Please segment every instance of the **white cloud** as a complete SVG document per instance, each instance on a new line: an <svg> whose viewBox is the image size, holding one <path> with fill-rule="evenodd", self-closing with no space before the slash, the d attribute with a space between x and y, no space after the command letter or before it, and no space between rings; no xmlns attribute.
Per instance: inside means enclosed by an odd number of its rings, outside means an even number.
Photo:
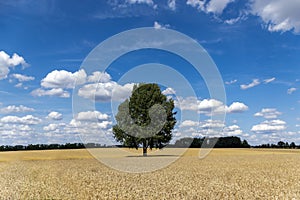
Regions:
<svg viewBox="0 0 300 200"><path fill-rule="evenodd" d="M74 73L63 70L55 70L46 75L46 76L43 80L42 78L41 84L42 88L36 89L30 93L34 96L56 96L64 98L66 98L70 97L70 93L64 89L70 89L74 88L74 86L78 85L82 85L88 82L91 83L97 83L95 82L103 83L108 86L111 82L112 84L111 77L107 72L102 72L96 71L91 74L92 75L87 76L86 72L82 69L78 71L74 72ZM83 89L92 89L92 86L96 86L98 84L88 84L90 85L85 85ZM87 95L93 96L94 93L90 94L86 94L83 90L81 90L86 98ZM49 90L47 90L43 88L47 88ZM101 89L100 87L99 90ZM91 91L86 91L89 92Z"/></svg>
<svg viewBox="0 0 300 200"><path fill-rule="evenodd" d="M61 113L54 111L53 111L49 113L47 117L48 118L54 120L62 120L63 119L63 115Z"/></svg>
<svg viewBox="0 0 300 200"><path fill-rule="evenodd" d="M18 80L19 82L23 82L30 81L34 80L35 78L31 76L28 76L20 74L13 74L10 76Z"/></svg>
<svg viewBox="0 0 300 200"><path fill-rule="evenodd" d="M228 4L234 1L235 0L209 0L211 1L205 0L187 0L186 4L196 8L200 10L205 12L206 13L212 13L218 15L222 14L224 9L226 8Z"/></svg>
<svg viewBox="0 0 300 200"><path fill-rule="evenodd" d="M9 56L6 52L2 51L0 51L0 80L3 79L7 78L8 73L9 75L10 69L11 68L20 65L22 65L24 67L28 65L24 59L24 58L15 53L11 56Z"/></svg>
<svg viewBox="0 0 300 200"><path fill-rule="evenodd" d="M254 116L259 117L263 117L267 119L274 119L278 117L278 116L282 114L282 113L273 108L264 108L259 112L255 113Z"/></svg>
<svg viewBox="0 0 300 200"><path fill-rule="evenodd" d="M154 4L153 0L126 0L127 3L132 4L146 4L150 6L153 6L154 9L158 8L156 7L158 6Z"/></svg>
<svg viewBox="0 0 300 200"><path fill-rule="evenodd" d="M208 11L206 12L211 12L217 14L222 14L223 10L227 7L228 4L234 1L235 0L211 0L207 5L206 10Z"/></svg>
<svg viewBox="0 0 300 200"><path fill-rule="evenodd" d="M180 128L184 127L197 126L199 125L199 122L194 121L190 120L186 120L182 122L181 123L179 126Z"/></svg>
<svg viewBox="0 0 300 200"><path fill-rule="evenodd" d="M13 116L6 116L0 119L0 122L5 123L22 124L32 125L39 124L42 120L38 118L31 115L27 115L23 117Z"/></svg>
<svg viewBox="0 0 300 200"><path fill-rule="evenodd" d="M168 0L168 6L171 10L175 11L176 9L176 0Z"/></svg>
<svg viewBox="0 0 300 200"><path fill-rule="evenodd" d="M224 133L228 136L238 136L243 134L243 132L238 125L230 125L232 126L225 127L223 131L224 131Z"/></svg>
<svg viewBox="0 0 300 200"><path fill-rule="evenodd" d="M264 22L267 29L272 32L279 32L292 31L298 34L300 33L300 1L298 0L252 0L251 10L252 14L259 16Z"/></svg>
<svg viewBox="0 0 300 200"><path fill-rule="evenodd" d="M240 21L240 20L244 20L247 18L244 16L238 16L240 17L225 20L224 21L225 24L232 25Z"/></svg>
<svg viewBox="0 0 300 200"><path fill-rule="evenodd" d="M176 91L172 88L169 87L167 88L161 92L163 93L161 94L168 95L175 95L176 93Z"/></svg>
<svg viewBox="0 0 300 200"><path fill-rule="evenodd" d="M31 112L36 111L32 108L30 108L22 105L18 106L14 105L10 105L6 107L0 109L0 113L12 113L27 112Z"/></svg>
<svg viewBox="0 0 300 200"><path fill-rule="evenodd" d="M176 107L182 110L198 111L199 109L198 110L198 105L201 101L194 97L188 97L184 98L182 97L178 97L177 100L174 101Z"/></svg>
<svg viewBox="0 0 300 200"><path fill-rule="evenodd" d="M80 112L76 115L75 119L78 121L94 121L96 120L97 122L100 121L108 120L109 118L110 117L106 114L104 114L98 111L87 111L85 112Z"/></svg>
<svg viewBox="0 0 300 200"><path fill-rule="evenodd" d="M155 21L153 27L156 29L164 29L169 27L171 25L167 24L165 25L158 23L160 22Z"/></svg>
<svg viewBox="0 0 300 200"><path fill-rule="evenodd" d="M80 85L85 83L87 78L87 76L86 72L82 69L78 70L80 71L74 72L74 73L63 70L57 71L59 70L55 70L49 73L41 82L41 86L45 88L68 88L68 89L72 88L76 85Z"/></svg>
<svg viewBox="0 0 300 200"><path fill-rule="evenodd" d="M123 86L113 81L109 81L111 82L103 83L99 83L87 84L81 87L78 92L78 95L82 97L101 102L105 102L113 100L116 101L122 101L129 97L131 94L134 84L132 83L126 84Z"/></svg>
<svg viewBox="0 0 300 200"><path fill-rule="evenodd" d="M201 113L201 111L206 112L214 111L221 107L222 108L224 107L223 102L213 99L206 99L202 100L198 106L198 107L200 111Z"/></svg>
<svg viewBox="0 0 300 200"><path fill-rule="evenodd" d="M19 88L23 87L23 83L18 83L14 86L18 88Z"/></svg>
<svg viewBox="0 0 300 200"><path fill-rule="evenodd" d="M260 84L260 83L259 79L253 79L251 83L249 84L244 84L240 85L240 88L243 90L245 90L256 86Z"/></svg>
<svg viewBox="0 0 300 200"><path fill-rule="evenodd" d="M286 122L282 120L276 119L278 120L265 121L259 124L253 126L251 129L252 132L265 134L268 133L274 133L282 131L286 129Z"/></svg>
<svg viewBox="0 0 300 200"><path fill-rule="evenodd" d="M70 96L69 92L65 91L61 88L55 88L48 90L46 90L39 88L31 92L31 95L40 97L43 96L56 96L64 98L69 98Z"/></svg>
<svg viewBox="0 0 300 200"><path fill-rule="evenodd" d="M43 127L43 130L49 132L49 131L54 132L60 132L60 130L58 130L66 125L65 123L54 124L52 123L48 125Z"/></svg>
<svg viewBox="0 0 300 200"><path fill-rule="evenodd" d="M224 128L225 126L224 122L218 120L214 120L208 119L201 123L200 127L203 129L215 129L220 130L220 128Z"/></svg>
<svg viewBox="0 0 300 200"><path fill-rule="evenodd" d="M291 87L293 88L289 88L287 91L287 94L291 94L297 90L297 88Z"/></svg>
<svg viewBox="0 0 300 200"><path fill-rule="evenodd" d="M87 80L89 81L87 82L91 82L95 83L100 82L105 83L110 81L111 80L111 76L106 72L104 72L95 71L92 75L88 76Z"/></svg>
<svg viewBox="0 0 300 200"><path fill-rule="evenodd" d="M276 78L274 76L273 78L267 79L264 80L264 83L267 84L274 81Z"/></svg>
<svg viewBox="0 0 300 200"><path fill-rule="evenodd" d="M195 7L200 10L205 11L205 6L206 0L187 0L186 4L191 6L194 7Z"/></svg>
<svg viewBox="0 0 300 200"><path fill-rule="evenodd" d="M225 84L229 85L233 84L237 82L236 78L235 80L227 81L226 80Z"/></svg>
<svg viewBox="0 0 300 200"><path fill-rule="evenodd" d="M234 102L228 107L227 112L230 113L239 113L244 112L248 110L248 106L243 103L239 102Z"/></svg>
<svg viewBox="0 0 300 200"><path fill-rule="evenodd" d="M104 130L105 128L105 135L107 132L109 128L110 130L112 123L113 122L109 120L109 115L102 113L98 111L87 111L85 112L81 112L76 115L75 118L70 121L69 125L66 126L64 131L70 133L78 133L83 134L82 137L88 137L94 134L94 133L98 133L98 138L99 136L99 130Z"/></svg>
<svg viewBox="0 0 300 200"><path fill-rule="evenodd" d="M208 116L221 114L226 112L229 113L237 113L244 112L248 110L248 106L243 103L239 102L233 102L229 107L223 104L223 102L213 99L207 99L201 100L197 99L194 97L189 97L185 98L179 97L174 102L176 107L182 110L189 110L204 114Z"/></svg>

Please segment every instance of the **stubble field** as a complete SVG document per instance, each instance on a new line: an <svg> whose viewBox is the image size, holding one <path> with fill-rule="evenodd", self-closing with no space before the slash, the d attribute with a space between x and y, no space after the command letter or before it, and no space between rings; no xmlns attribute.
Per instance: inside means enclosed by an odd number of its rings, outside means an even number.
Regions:
<svg viewBox="0 0 300 200"><path fill-rule="evenodd" d="M270 150L248 149L214 149L208 156L203 159L198 158L199 149L190 149L174 163L162 169L153 172L143 173L128 173L115 170L108 167L92 157L87 150L66 150L0 152L0 199L248 199L300 199L300 150ZM162 156L139 158L151 165L152 159L166 159L171 155ZM96 151L105 151L108 157L112 156L109 149L99 149Z"/></svg>

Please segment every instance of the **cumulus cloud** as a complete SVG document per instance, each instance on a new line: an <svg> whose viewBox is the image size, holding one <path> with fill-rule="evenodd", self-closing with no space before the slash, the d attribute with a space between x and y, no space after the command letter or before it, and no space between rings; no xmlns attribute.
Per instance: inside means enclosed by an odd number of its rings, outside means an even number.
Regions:
<svg viewBox="0 0 300 200"><path fill-rule="evenodd" d="M249 136L249 134L245 134L238 125L234 124L235 125L226 126L224 122L219 120L215 120L210 119L198 122L190 120L186 120L182 122L179 126L180 129L177 129L174 134L178 137L178 136L183 137L204 137L208 136L212 137L233 136L241 136L245 137Z"/></svg>
<svg viewBox="0 0 300 200"><path fill-rule="evenodd" d="M0 122L5 123L22 124L32 125L39 124L42 120L38 118L31 115L27 115L23 117L13 116L6 116L0 119Z"/></svg>
<svg viewBox="0 0 300 200"><path fill-rule="evenodd" d="M47 117L48 119L57 120L62 120L63 119L63 115L61 113L54 111L53 111L49 113Z"/></svg>
<svg viewBox="0 0 300 200"><path fill-rule="evenodd" d="M71 131L83 134L84 133L88 134L92 134L94 132L105 129L106 131L111 128L112 124L112 120L109 120L109 115L102 113L98 111L87 111L85 112L81 112L76 115L74 119L71 120L69 124L66 128L66 131L70 132Z"/></svg>
<svg viewBox="0 0 300 200"><path fill-rule="evenodd" d="M275 120L268 120L261 123L253 126L251 129L252 132L265 134L270 133L274 133L282 131L286 129L286 122L282 120L277 119Z"/></svg>
<svg viewBox="0 0 300 200"><path fill-rule="evenodd" d="M291 94L297 90L297 88L291 87L293 88L289 88L287 91L287 94Z"/></svg>
<svg viewBox="0 0 300 200"><path fill-rule="evenodd" d="M267 29L272 32L279 32L292 31L298 34L300 33L300 12L299 14L300 6L300 0L253 0L251 6L251 10L252 14L259 16L263 21Z"/></svg>
<svg viewBox="0 0 300 200"><path fill-rule="evenodd" d="M64 98L68 98L70 97L70 93L66 91L61 88L54 88L49 90L45 90L40 88L37 89L32 91L31 94L31 95L40 97L43 96L55 96Z"/></svg>
<svg viewBox="0 0 300 200"><path fill-rule="evenodd" d="M158 23L160 22L155 21L153 27L156 29L162 29L167 28L171 25L167 24L165 25Z"/></svg>
<svg viewBox="0 0 300 200"><path fill-rule="evenodd" d="M244 112L248 110L248 106L243 103L239 102L234 102L228 107L227 112L230 113L239 113Z"/></svg>
<svg viewBox="0 0 300 200"><path fill-rule="evenodd" d="M228 4L234 1L235 0L209 0L211 1L205 0L187 0L186 4L196 8L200 10L205 12L206 13L212 13L218 15L222 14L224 9L226 8Z"/></svg>
<svg viewBox="0 0 300 200"><path fill-rule="evenodd" d="M60 129L66 125L65 123L54 124L52 123L48 125L43 127L43 130L49 132L49 131L54 132L60 132Z"/></svg>
<svg viewBox="0 0 300 200"><path fill-rule="evenodd" d="M54 132L61 132L60 128L61 129L65 126L67 125L64 123L60 123L58 124L48 124L48 125L43 127L43 130L49 132L49 131Z"/></svg>
<svg viewBox="0 0 300 200"><path fill-rule="evenodd" d="M255 113L254 116L258 117L262 117L268 119L274 119L278 117L278 116L282 114L282 113L278 111L274 108L264 108L259 112Z"/></svg>
<svg viewBox="0 0 300 200"><path fill-rule="evenodd" d="M206 120L200 124L200 128L205 129L214 129L221 130L219 129L225 127L225 126L224 122L217 120L207 119L209 120Z"/></svg>
<svg viewBox="0 0 300 200"><path fill-rule="evenodd" d="M168 6L171 10L175 11L176 9L176 0L168 0Z"/></svg>
<svg viewBox="0 0 300 200"><path fill-rule="evenodd" d="M206 9L207 12L211 12L217 14L222 14L223 10L227 7L228 4L234 1L235 0L212 0L207 4Z"/></svg>
<svg viewBox="0 0 300 200"><path fill-rule="evenodd" d="M87 76L86 72L82 69L78 70L80 71L74 72L74 73L63 70L55 70L49 73L41 82L41 86L45 88L72 88L76 85L80 85L85 83L86 81Z"/></svg>
<svg viewBox="0 0 300 200"><path fill-rule="evenodd" d="M187 0L186 4L191 6L194 7L195 7L200 10L205 11L205 4L206 0Z"/></svg>
<svg viewBox="0 0 300 200"><path fill-rule="evenodd" d="M225 127L223 131L224 131L224 133L228 136L238 136L243 134L243 132L238 125L233 125Z"/></svg>
<svg viewBox="0 0 300 200"><path fill-rule="evenodd" d="M134 84L132 83L126 84L122 86L117 83L113 81L109 81L111 82L103 83L97 83L87 84L80 88L78 92L78 95L82 97L90 99L94 101L103 102L112 101L110 100L118 101L122 101L129 97L131 94Z"/></svg>
<svg viewBox="0 0 300 200"><path fill-rule="evenodd" d="M0 52L0 80L7 78L8 73L9 75L10 69L16 66L20 65L24 67L28 65L24 59L24 58L15 53L11 56L6 53L7 52L1 51Z"/></svg>
<svg viewBox="0 0 300 200"><path fill-rule="evenodd" d="M179 97L174 102L176 107L182 110L187 110L196 111L201 114L204 114L208 116L221 114L226 112L229 113L239 113L244 112L248 110L248 106L243 103L239 102L234 102L229 106L224 105L224 103L220 101L213 99L206 99L200 100L194 97L189 97L185 98Z"/></svg>
<svg viewBox="0 0 300 200"><path fill-rule="evenodd" d="M168 95L175 95L176 93L176 91L172 88L169 87L167 88L161 92L163 93L161 94Z"/></svg>
<svg viewBox="0 0 300 200"><path fill-rule="evenodd" d="M0 113L6 113L4 114L12 113L27 112L31 112L35 111L35 109L21 105L19 106L14 105L10 105L6 107L0 109Z"/></svg>
<svg viewBox="0 0 300 200"><path fill-rule="evenodd" d="M190 120L186 120L182 122L181 122L179 126L180 128L185 127L198 126L199 124L199 122L194 121Z"/></svg>
<svg viewBox="0 0 300 200"><path fill-rule="evenodd" d="M93 75L88 76L87 80L89 81L87 82L94 82L92 83L100 82L105 83L110 81L111 80L111 76L106 72L102 72L96 71L91 74Z"/></svg>
<svg viewBox="0 0 300 200"><path fill-rule="evenodd" d="M243 90L245 90L256 86L260 84L260 83L259 79L253 79L251 83L249 84L244 84L240 85L240 88Z"/></svg>
<svg viewBox="0 0 300 200"><path fill-rule="evenodd" d="M42 88L36 89L30 93L34 96L56 96L66 98L70 97L70 93L66 90L72 88L76 85L80 85L81 87L78 92L79 96L93 100L100 101L109 101L112 99L117 101L126 99L131 93L134 84L127 84L122 86L111 80L111 76L107 72L103 72L95 71L91 75L87 76L86 72L82 69L74 73L63 70L55 70L49 73L41 82Z"/></svg>
<svg viewBox="0 0 300 200"><path fill-rule="evenodd" d="M20 74L12 74L11 77L16 79L20 82L22 82L31 81L35 79L34 77L30 76L28 76Z"/></svg>
<svg viewBox="0 0 300 200"><path fill-rule="evenodd" d="M84 112L80 112L76 115L75 119L78 121L102 121L107 120L109 119L109 115L101 113L102 112L96 111L88 111Z"/></svg>

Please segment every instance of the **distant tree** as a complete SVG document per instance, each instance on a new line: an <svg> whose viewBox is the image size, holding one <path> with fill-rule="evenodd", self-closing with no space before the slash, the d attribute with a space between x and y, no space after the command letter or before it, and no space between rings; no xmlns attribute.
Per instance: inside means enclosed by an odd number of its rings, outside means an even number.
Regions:
<svg viewBox="0 0 300 200"><path fill-rule="evenodd" d="M248 140L243 140L242 145L243 148L249 148L250 146L247 141Z"/></svg>
<svg viewBox="0 0 300 200"><path fill-rule="evenodd" d="M277 145L279 148L283 148L285 145L286 144L282 141L279 141L277 144Z"/></svg>
<svg viewBox="0 0 300 200"><path fill-rule="evenodd" d="M196 147L191 145L195 139L190 137L184 137L186 138L182 138L178 140L176 140L175 145L175 147L182 147L186 148L191 147Z"/></svg>
<svg viewBox="0 0 300 200"><path fill-rule="evenodd" d="M289 143L287 141L284 146L284 148L289 148Z"/></svg>
<svg viewBox="0 0 300 200"><path fill-rule="evenodd" d="M140 84L134 86L131 97L119 105L116 117L117 124L113 128L114 139L125 146L138 149L142 144L143 154L146 157L148 148L162 148L172 139L172 131L176 123L175 116L176 112L173 112L174 106L174 101L162 94L160 87L156 84Z"/></svg>
<svg viewBox="0 0 300 200"><path fill-rule="evenodd" d="M292 149L296 148L296 144L293 142L290 143L290 148L292 148Z"/></svg>

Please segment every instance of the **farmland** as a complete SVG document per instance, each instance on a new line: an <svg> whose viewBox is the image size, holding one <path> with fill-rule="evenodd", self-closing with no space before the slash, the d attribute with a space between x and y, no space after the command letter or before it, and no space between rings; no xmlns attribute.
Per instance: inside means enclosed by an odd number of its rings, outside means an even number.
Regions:
<svg viewBox="0 0 300 200"><path fill-rule="evenodd" d="M300 199L300 150L228 149L214 149L208 156L203 159L198 158L199 149L190 149L181 156L172 164L159 170L146 173L128 173L115 170L103 164L89 154L88 150L61 150L0 152L0 199ZM162 161L172 156L163 151L158 156L140 157L141 151L139 151L136 157L127 157L123 159L132 162L137 158L150 165L158 159ZM99 149L101 155L107 158L113 159L121 156L109 152L113 149Z"/></svg>

